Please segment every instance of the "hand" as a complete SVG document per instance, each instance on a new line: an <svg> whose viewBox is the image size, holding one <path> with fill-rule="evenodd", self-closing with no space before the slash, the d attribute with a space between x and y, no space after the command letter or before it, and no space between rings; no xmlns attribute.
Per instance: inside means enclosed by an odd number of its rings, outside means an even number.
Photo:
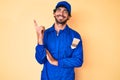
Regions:
<svg viewBox="0 0 120 80"><path fill-rule="evenodd" d="M49 62L50 63L53 65L58 66L58 61L53 58L48 50L46 48L46 53L47 59Z"/></svg>
<svg viewBox="0 0 120 80"><path fill-rule="evenodd" d="M36 21L35 19L34 21L35 27L37 36L38 42L39 44L43 44L43 39L45 28L44 26L38 26L37 22Z"/></svg>

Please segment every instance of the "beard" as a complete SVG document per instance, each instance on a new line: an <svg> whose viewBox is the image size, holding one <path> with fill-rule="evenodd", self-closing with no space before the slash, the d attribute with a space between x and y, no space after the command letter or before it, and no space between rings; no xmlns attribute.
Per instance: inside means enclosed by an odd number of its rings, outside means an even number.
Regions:
<svg viewBox="0 0 120 80"><path fill-rule="evenodd" d="M68 18L64 20L60 19L59 21L56 17L55 15L54 17L57 24L62 24L62 25L66 24L69 19ZM62 15L57 15L57 17L61 16ZM66 18L64 16L61 17Z"/></svg>

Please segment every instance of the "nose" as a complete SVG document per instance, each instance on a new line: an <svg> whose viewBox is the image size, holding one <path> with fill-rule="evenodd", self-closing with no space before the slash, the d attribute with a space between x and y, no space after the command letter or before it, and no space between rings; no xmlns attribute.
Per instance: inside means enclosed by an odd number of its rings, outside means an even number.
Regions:
<svg viewBox="0 0 120 80"><path fill-rule="evenodd" d="M60 15L63 15L65 13L62 11L60 11Z"/></svg>

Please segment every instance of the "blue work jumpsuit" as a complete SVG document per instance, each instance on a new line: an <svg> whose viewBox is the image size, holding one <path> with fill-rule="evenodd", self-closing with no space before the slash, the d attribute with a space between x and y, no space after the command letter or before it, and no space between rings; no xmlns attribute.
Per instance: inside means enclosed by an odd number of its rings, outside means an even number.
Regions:
<svg viewBox="0 0 120 80"><path fill-rule="evenodd" d="M75 74L74 69L75 67L79 67L82 66L83 60L83 55L82 40L80 36L77 32L73 30L67 25L66 26L64 29L65 30L60 30L59 34L57 36L57 33L54 27L54 24L53 26L49 28L46 31L45 29L44 36L44 40L43 38L44 45L41 45L37 44L36 49L35 57L38 62L38 63L43 64L44 64L43 69L41 72L41 80L74 80L75 78ZM52 57L58 61L58 66L53 65L49 63L46 57L46 52L45 48L46 49L51 53ZM77 44L75 48L71 48L72 43L74 38L76 38L80 40L78 44Z"/></svg>

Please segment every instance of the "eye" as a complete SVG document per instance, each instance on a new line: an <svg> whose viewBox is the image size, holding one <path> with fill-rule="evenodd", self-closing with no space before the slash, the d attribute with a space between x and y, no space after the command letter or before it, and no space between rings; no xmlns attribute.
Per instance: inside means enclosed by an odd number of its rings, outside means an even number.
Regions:
<svg viewBox="0 0 120 80"><path fill-rule="evenodd" d="M61 8L57 8L56 11L56 12L60 13L59 12L65 13L63 14L68 14L68 13L67 9L63 8L59 7Z"/></svg>
<svg viewBox="0 0 120 80"><path fill-rule="evenodd" d="M59 8L55 11L60 12L62 10Z"/></svg>
<svg viewBox="0 0 120 80"><path fill-rule="evenodd" d="M68 14L68 11L66 10L63 11L65 12L63 13Z"/></svg>

